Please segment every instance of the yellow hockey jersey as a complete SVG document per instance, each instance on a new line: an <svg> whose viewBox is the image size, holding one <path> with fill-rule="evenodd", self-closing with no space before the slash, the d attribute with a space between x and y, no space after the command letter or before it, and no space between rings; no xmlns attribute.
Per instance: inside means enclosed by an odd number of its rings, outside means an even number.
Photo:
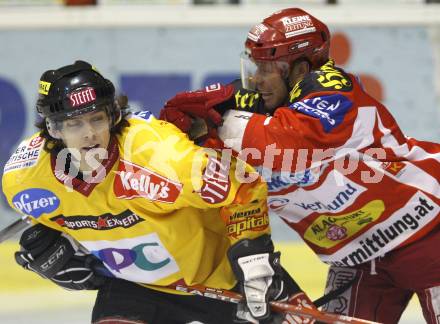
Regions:
<svg viewBox="0 0 440 324"><path fill-rule="evenodd" d="M84 181L65 171L65 153L51 154L43 150L44 140L37 134L22 142L6 164L3 179L3 189L9 203L17 212L34 217L36 221L56 230L66 232L102 261L112 276L135 282L160 286L166 286L182 279L189 285L198 284L219 288L229 289L236 283L225 253L231 244L242 238L254 238L269 232L268 215L266 205L267 185L257 177L251 167L233 158L221 157L197 146L173 125L156 119L148 112L133 114L128 120L131 126L125 128L122 134L112 137L108 151L108 157L94 174Z"/></svg>

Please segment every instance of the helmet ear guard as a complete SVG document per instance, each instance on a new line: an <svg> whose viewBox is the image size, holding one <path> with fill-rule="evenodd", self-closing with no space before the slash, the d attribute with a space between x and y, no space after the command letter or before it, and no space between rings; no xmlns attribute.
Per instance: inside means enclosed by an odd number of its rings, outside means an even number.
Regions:
<svg viewBox="0 0 440 324"><path fill-rule="evenodd" d="M50 120L46 118L45 121L47 130L50 136L55 139L61 139L61 137L59 133L55 131L55 125L54 127L53 122L49 121Z"/></svg>

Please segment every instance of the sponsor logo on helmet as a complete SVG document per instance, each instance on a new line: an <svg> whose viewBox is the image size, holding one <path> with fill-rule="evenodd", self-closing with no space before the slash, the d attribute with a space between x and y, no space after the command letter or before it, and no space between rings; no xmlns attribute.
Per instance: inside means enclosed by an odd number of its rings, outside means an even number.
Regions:
<svg viewBox="0 0 440 324"><path fill-rule="evenodd" d="M72 108L76 108L90 103L95 102L96 98L95 90L91 87L87 87L82 89L78 91L75 91L69 94L68 97L70 101L70 104Z"/></svg>
<svg viewBox="0 0 440 324"><path fill-rule="evenodd" d="M285 37L288 38L303 34L315 32L316 30L311 19L309 15L303 15L301 16L285 17L281 19L285 29Z"/></svg>
<svg viewBox="0 0 440 324"><path fill-rule="evenodd" d="M268 30L268 28L266 25L262 24L257 24L250 30L248 34L248 38L255 42L258 42L259 39L264 32Z"/></svg>
<svg viewBox="0 0 440 324"><path fill-rule="evenodd" d="M49 90L51 86L51 84L50 82L40 81L39 84L39 93L44 95L48 95Z"/></svg>
<svg viewBox="0 0 440 324"><path fill-rule="evenodd" d="M116 228L129 228L145 220L139 217L139 216L128 210L117 215L113 215L109 213L97 216L69 216L59 215L51 218L51 220L55 222L59 225L68 229L73 230L87 229L106 230L110 230Z"/></svg>
<svg viewBox="0 0 440 324"><path fill-rule="evenodd" d="M130 199L138 197L142 197L154 201L158 201L166 203L173 203L178 197L182 189L182 184L162 176L148 169L127 161L121 160L114 183L114 192L117 198L124 199Z"/></svg>
<svg viewBox="0 0 440 324"><path fill-rule="evenodd" d="M14 170L32 167L36 164L40 155L43 146L44 138L38 136L29 141L23 141L9 159L5 165L4 169L4 173Z"/></svg>
<svg viewBox="0 0 440 324"><path fill-rule="evenodd" d="M302 113L319 119L323 127L325 132L329 132L343 121L345 115L352 106L353 103L346 97L340 94L334 94L330 95L322 96L306 99L293 103L290 107Z"/></svg>
<svg viewBox="0 0 440 324"><path fill-rule="evenodd" d="M50 191L45 189L36 188L32 188L20 192L13 197L12 201L15 208L25 214L36 218L40 217L44 213L48 214L54 211L59 207L60 201L58 197L54 193Z"/></svg>
<svg viewBox="0 0 440 324"><path fill-rule="evenodd" d="M218 159L212 157L208 157L208 162L204 171L202 178L203 183L199 193L201 197L204 201L208 203L213 204L219 203L223 201L227 198L231 185L229 177L229 165L222 164Z"/></svg>
<svg viewBox="0 0 440 324"><path fill-rule="evenodd" d="M292 52L296 52L304 48L309 46L310 42L306 41L307 42L302 42L293 44L290 48L291 53Z"/></svg>

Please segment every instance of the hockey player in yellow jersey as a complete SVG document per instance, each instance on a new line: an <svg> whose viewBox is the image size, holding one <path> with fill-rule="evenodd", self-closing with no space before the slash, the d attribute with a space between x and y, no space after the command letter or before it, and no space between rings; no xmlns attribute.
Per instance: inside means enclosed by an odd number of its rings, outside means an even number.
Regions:
<svg viewBox="0 0 440 324"><path fill-rule="evenodd" d="M3 191L10 205L18 212L31 217L35 225L24 232L20 240L21 250L15 254L18 263L67 289L99 289L92 317L92 323L185 323L196 320L206 323L231 323L234 316L231 304L195 296L181 295L165 287L182 280L186 285L199 284L217 288L230 289L237 285L247 298L241 306L256 319L267 319L270 314L267 301L286 292L278 253L274 251L270 233L266 203L266 186L249 166L228 156L221 156L195 145L173 125L156 119L147 111L129 114L124 106L116 103L114 85L86 62L77 60L74 64L47 71L41 76L37 110L42 119L38 125L40 131L20 144L5 166L3 180ZM249 296L253 294L258 297L252 301ZM95 272L98 264L102 271Z"/></svg>

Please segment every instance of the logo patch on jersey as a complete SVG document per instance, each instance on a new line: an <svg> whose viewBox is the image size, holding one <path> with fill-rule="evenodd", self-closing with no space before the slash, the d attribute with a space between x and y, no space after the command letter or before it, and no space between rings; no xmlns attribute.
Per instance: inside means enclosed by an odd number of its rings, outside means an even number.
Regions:
<svg viewBox="0 0 440 324"><path fill-rule="evenodd" d="M307 169L303 171L291 173L292 172L275 172L269 173L271 176L264 179L267 183L269 192L276 192L293 186L298 187L305 187L310 186L318 182L322 172L326 169L327 165L314 168ZM262 172L263 177L264 176L265 172Z"/></svg>
<svg viewBox="0 0 440 324"><path fill-rule="evenodd" d="M133 112L133 116L146 120L149 120L152 115L150 111L139 111L134 113Z"/></svg>
<svg viewBox="0 0 440 324"><path fill-rule="evenodd" d="M23 141L15 151L9 159L5 165L4 169L4 173L14 170L28 168L34 166L37 162L43 147L44 140L41 136L37 136L30 141Z"/></svg>
<svg viewBox="0 0 440 324"><path fill-rule="evenodd" d="M275 198L272 197L268 199L268 206L270 210L275 211L275 212L280 211L288 204L290 200L285 198L276 197L276 198Z"/></svg>
<svg viewBox="0 0 440 324"><path fill-rule="evenodd" d="M410 198L403 207L395 211L384 220L370 228L369 230L363 233L331 255L321 255L322 261L338 266L354 266L368 261L378 257L398 246L424 227L436 219L440 211L440 206L423 193L419 191Z"/></svg>
<svg viewBox="0 0 440 324"><path fill-rule="evenodd" d="M73 92L68 95L70 102L71 107L75 108L78 107L95 102L96 98L96 96L94 88L90 87L86 87L78 91Z"/></svg>
<svg viewBox="0 0 440 324"><path fill-rule="evenodd" d="M36 218L40 217L44 213L48 214L54 211L59 207L60 201L58 197L55 194L48 190L39 188L31 188L18 193L13 197L12 202L15 208L25 214Z"/></svg>
<svg viewBox="0 0 440 324"><path fill-rule="evenodd" d="M334 89L332 90L347 91L351 91L352 87L352 83L345 73L340 70L336 69L332 60L330 60L319 69L319 70L315 72L318 76L317 81L321 87L322 85L324 91Z"/></svg>
<svg viewBox="0 0 440 324"><path fill-rule="evenodd" d="M248 231L261 231L265 229L269 226L269 218L267 213L261 213L261 208L256 209L237 212L230 216L227 226L226 225L228 235L236 238L240 236L243 232Z"/></svg>
<svg viewBox="0 0 440 324"><path fill-rule="evenodd" d="M230 190L229 168L230 168L229 164L227 165L222 164L220 160L212 157L208 157L208 162L204 171L202 178L203 183L199 193L202 199L206 202L212 204L216 204L224 201L227 197Z"/></svg>
<svg viewBox="0 0 440 324"><path fill-rule="evenodd" d="M334 94L330 95L322 96L302 100L294 103L289 107L297 111L320 120L325 132L330 132L335 127L339 125L343 120L348 110L352 107L353 103L346 97L340 94Z"/></svg>
<svg viewBox="0 0 440 324"><path fill-rule="evenodd" d="M375 200L368 203L358 210L342 215L320 215L307 229L304 234L304 238L316 245L325 248L330 248L351 237L360 231L366 226L377 220L381 216L385 209L384 201L379 200Z"/></svg>
<svg viewBox="0 0 440 324"><path fill-rule="evenodd" d="M141 197L154 201L159 201L165 203L172 203L176 201L182 189L182 184L162 176L148 169L127 161L121 160L118 167L117 175L114 182L114 192L117 198L124 199L131 199Z"/></svg>
<svg viewBox="0 0 440 324"><path fill-rule="evenodd" d="M399 176L403 170L406 166L406 164L402 162L397 161L395 162L383 162L381 166L382 166L383 169L389 172L395 176Z"/></svg>
<svg viewBox="0 0 440 324"><path fill-rule="evenodd" d="M59 225L63 227L67 228L71 230L90 229L101 230L110 230L116 228L129 228L145 220L139 217L139 216L128 210L120 214L114 215L108 213L98 216L69 216L59 215L51 218L51 220L55 222Z"/></svg>
<svg viewBox="0 0 440 324"><path fill-rule="evenodd" d="M309 190L306 188L300 188L285 195L290 201L289 205L285 207L281 216L287 220L296 223L314 213L322 214L327 213L335 214L343 211L354 203L361 194L366 191L366 188L346 177L336 170L331 170L326 176L322 184L316 188Z"/></svg>
<svg viewBox="0 0 440 324"><path fill-rule="evenodd" d="M180 271L179 267L171 254L165 247L156 233L152 233L147 235L131 238L126 238L118 240L86 241L81 242L83 245L103 262L108 270L116 277L125 279L131 281L145 283L153 283Z"/></svg>

